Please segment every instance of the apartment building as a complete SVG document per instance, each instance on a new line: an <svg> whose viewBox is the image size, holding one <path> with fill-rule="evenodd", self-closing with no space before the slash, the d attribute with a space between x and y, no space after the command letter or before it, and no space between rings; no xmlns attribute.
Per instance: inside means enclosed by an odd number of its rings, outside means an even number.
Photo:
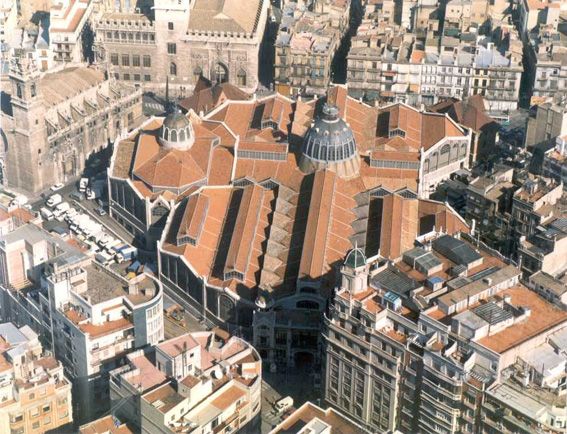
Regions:
<svg viewBox="0 0 567 434"><path fill-rule="evenodd" d="M163 339L163 312L161 283L153 277L143 273L136 276L127 276L126 267L114 266L108 269L94 262L75 247L52 236L36 226L30 224L19 227L0 241L14 261L9 264L16 269L21 266L30 283L19 289L6 284L1 286L2 318L18 324L26 324L44 337L57 358L63 362L66 373L73 382L75 401L75 419L82 422L108 409L109 385L106 377L109 371L119 365L127 353L150 344L154 344Z"/></svg>
<svg viewBox="0 0 567 434"><path fill-rule="evenodd" d="M286 3L282 10L282 18L275 45L274 79L277 91L287 96L299 94L314 95L323 95L332 79L331 68L334 56L340 44L342 38L348 29L348 20L350 8L350 1L316 0L312 11L294 2Z"/></svg>
<svg viewBox="0 0 567 434"><path fill-rule="evenodd" d="M381 16L364 20L353 39L347 59L347 81L349 90L353 96L381 102L405 102L412 105L432 105L445 98L455 97L461 99L478 94L484 97L488 112L495 113L517 109L519 86L522 73L522 44L512 26L496 21L489 30L476 24L465 26L459 16L471 16L461 10L464 4L470 6L470 1L447 6L443 31L435 28L429 29L425 24L416 26L415 31L410 31L389 20L383 20ZM431 21L427 14L427 23Z"/></svg>
<svg viewBox="0 0 567 434"><path fill-rule="evenodd" d="M502 167L491 174L473 179L466 188L465 196L466 200L465 217L468 222L474 222L475 236L478 231L479 238L489 246L499 251L508 251L508 217L512 208L512 197L517 187L513 182L513 169L509 167Z"/></svg>
<svg viewBox="0 0 567 434"><path fill-rule="evenodd" d="M557 138L562 138L567 135L567 107L566 103L567 99L560 94L546 102L537 105L531 110L527 122L525 146L534 146L544 142L549 143L554 143Z"/></svg>
<svg viewBox="0 0 567 434"><path fill-rule="evenodd" d="M542 172L543 176L554 180L558 183L562 183L565 190L567 183L567 134L561 137L557 137L555 141L556 142L555 147L545 152Z"/></svg>
<svg viewBox="0 0 567 434"><path fill-rule="evenodd" d="M28 326L18 327L8 322L0 324L0 431L4 433L19 434L46 432L59 428L70 430L73 419L71 396L71 384L65 375L61 363L52 356L45 354L37 334Z"/></svg>
<svg viewBox="0 0 567 434"><path fill-rule="evenodd" d="M528 277L537 272L542 271L553 276L562 275L567 269L567 265L565 262L565 256L567 253L567 210L564 203L561 215L540 227L529 237L521 237L517 247L517 252L518 260L523 272Z"/></svg>
<svg viewBox="0 0 567 434"><path fill-rule="evenodd" d="M6 143L0 155L6 185L29 192L38 192L58 182L66 182L82 173L89 156L106 148L111 141L138 124L142 116L142 100L141 91L105 78L104 72L83 65L65 68L51 73L40 72L35 59L27 57L25 52L21 52L10 63L10 89L9 112L2 111L1 117Z"/></svg>
<svg viewBox="0 0 567 434"><path fill-rule="evenodd" d="M12 0L3 0L0 4L0 44L6 44L8 40L16 30L18 22L18 14L17 5L16 1Z"/></svg>
<svg viewBox="0 0 567 434"><path fill-rule="evenodd" d="M147 433L179 433L194 434L238 432L243 429L254 430L259 428L258 419L261 403L262 362L256 350L248 343L219 329L208 332L198 332L182 335L161 343L147 351L140 350L128 355L126 364L110 372L111 397L113 404L113 414L133 427L136 432Z"/></svg>
<svg viewBox="0 0 567 434"><path fill-rule="evenodd" d="M561 217L564 212L563 185L553 180L547 178L530 176L524 183L514 194L512 201L512 207L510 224L513 237L517 239L522 236L528 238L536 233L538 226L542 226L556 218Z"/></svg>
<svg viewBox="0 0 567 434"><path fill-rule="evenodd" d="M527 48L527 54L526 59L528 68L526 70L528 80L533 86L533 91L531 95L531 104L540 104L560 93L565 94L564 90L567 83L567 24L564 18L565 9L562 1L551 1L535 2L524 0L518 3L519 21L518 28Z"/></svg>
<svg viewBox="0 0 567 434"><path fill-rule="evenodd" d="M543 297L555 304L564 308L567 308L567 280L564 275L562 278L556 278L542 271L529 275L526 285L531 289L538 293Z"/></svg>
<svg viewBox="0 0 567 434"><path fill-rule="evenodd" d="M49 47L52 52L54 65L69 63L77 63L85 61L83 43L89 44L88 38L84 40L84 32L88 32L87 25L94 8L94 1L90 0L56 0L52 5L49 11Z"/></svg>
<svg viewBox="0 0 567 434"><path fill-rule="evenodd" d="M354 249L345 258L341 271L342 280L325 321L324 369L325 401L372 432L387 431L457 433L536 432L540 429L557 434L566 427L564 341L567 330L567 313L519 283L521 273L517 267L472 244L472 238L431 233L415 239L415 245L391 262L378 257L369 261L362 250ZM545 354L545 364L538 363L537 354ZM546 399L532 395L532 389Z"/></svg>
<svg viewBox="0 0 567 434"><path fill-rule="evenodd" d="M212 2L205 0L188 1L156 0L151 8L131 2L127 5L108 4L94 19L95 43L95 62L108 69L116 79L152 90L163 91L167 80L172 92L179 96L188 96L201 75L219 83L228 82L252 93L259 84L259 68L258 55L266 24L269 2L265 0L229 0L222 2Z"/></svg>

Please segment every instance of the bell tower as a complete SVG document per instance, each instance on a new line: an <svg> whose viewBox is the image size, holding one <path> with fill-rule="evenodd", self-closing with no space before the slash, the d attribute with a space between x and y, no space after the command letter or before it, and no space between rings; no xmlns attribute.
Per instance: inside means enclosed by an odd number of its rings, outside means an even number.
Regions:
<svg viewBox="0 0 567 434"><path fill-rule="evenodd" d="M12 126L7 132L8 143L7 158L7 163L10 168L8 175L8 185L26 189L32 191L36 191L42 188L41 176L42 172L41 163L41 155L44 150L46 140L45 121L45 108L39 87L40 73L37 67L35 60L30 53L20 52L11 60L9 75L11 90Z"/></svg>

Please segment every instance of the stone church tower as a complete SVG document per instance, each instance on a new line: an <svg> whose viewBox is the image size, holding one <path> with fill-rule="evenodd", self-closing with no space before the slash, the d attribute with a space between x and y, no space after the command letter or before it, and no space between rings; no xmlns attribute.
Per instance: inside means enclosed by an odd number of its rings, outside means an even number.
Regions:
<svg viewBox="0 0 567 434"><path fill-rule="evenodd" d="M29 184L28 190L36 191L43 183L39 176L42 172L39 168L41 157L41 153L45 151L42 147L45 143L45 109L39 88L40 73L34 60L26 56L14 57L10 66L9 78L12 90L11 98L12 116L12 121L4 124L5 131L8 137L8 147L6 155L6 171L10 180L26 180Z"/></svg>

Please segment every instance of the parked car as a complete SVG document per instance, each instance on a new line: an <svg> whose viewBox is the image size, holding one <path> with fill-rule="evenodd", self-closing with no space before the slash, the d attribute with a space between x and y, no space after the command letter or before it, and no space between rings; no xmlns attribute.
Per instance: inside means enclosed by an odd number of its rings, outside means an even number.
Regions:
<svg viewBox="0 0 567 434"><path fill-rule="evenodd" d="M59 190L63 188L64 186L64 184L62 183L57 183L50 187L50 190L54 192Z"/></svg>
<svg viewBox="0 0 567 434"><path fill-rule="evenodd" d="M294 402L290 395L279 400L275 403L275 409L278 414L282 414L283 413L292 407L293 407Z"/></svg>
<svg viewBox="0 0 567 434"><path fill-rule="evenodd" d="M81 178L79 182L79 191L81 192L85 192L86 188L87 188L89 183L89 179L87 178Z"/></svg>
<svg viewBox="0 0 567 434"><path fill-rule="evenodd" d="M84 195L82 192L78 191L75 191L70 194L70 197L75 200L80 202L81 201L84 199Z"/></svg>
<svg viewBox="0 0 567 434"><path fill-rule="evenodd" d="M62 201L62 196L59 194L54 194L54 195L48 198L46 202L46 205L51 208L52 208L61 203Z"/></svg>

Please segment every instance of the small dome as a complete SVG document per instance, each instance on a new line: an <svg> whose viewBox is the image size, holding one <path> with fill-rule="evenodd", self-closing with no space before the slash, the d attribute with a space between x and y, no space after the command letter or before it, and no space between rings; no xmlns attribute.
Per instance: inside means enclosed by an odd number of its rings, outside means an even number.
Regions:
<svg viewBox="0 0 567 434"><path fill-rule="evenodd" d="M188 117L182 114L180 110L174 110L167 115L164 120L160 132L160 142L164 147L181 150L188 150L194 144L194 134L192 125Z"/></svg>
<svg viewBox="0 0 567 434"><path fill-rule="evenodd" d="M367 260L365 255L361 248L355 248L348 253L344 263L344 265L353 268L357 268L366 265Z"/></svg>
<svg viewBox="0 0 567 434"><path fill-rule="evenodd" d="M359 166L357 149L355 139L351 129L344 120L340 118L338 108L329 104L325 104L323 108L322 113L315 121L305 137L300 165L304 172L328 168L335 170L341 176L350 177L357 174Z"/></svg>

